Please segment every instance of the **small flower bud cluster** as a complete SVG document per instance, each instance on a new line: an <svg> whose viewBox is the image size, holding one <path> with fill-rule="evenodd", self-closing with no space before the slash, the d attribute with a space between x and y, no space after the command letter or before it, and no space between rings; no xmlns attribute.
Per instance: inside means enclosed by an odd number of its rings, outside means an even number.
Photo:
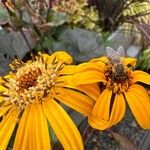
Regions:
<svg viewBox="0 0 150 150"><path fill-rule="evenodd" d="M74 27L79 27L84 28L88 30L99 31L101 31L98 25L99 23L100 17L98 11L95 7L91 6L88 6L88 4L87 0L71 0L65 1L67 0L63 0L57 3L53 3L53 9L60 12L64 12L69 16L69 20L68 23Z"/></svg>

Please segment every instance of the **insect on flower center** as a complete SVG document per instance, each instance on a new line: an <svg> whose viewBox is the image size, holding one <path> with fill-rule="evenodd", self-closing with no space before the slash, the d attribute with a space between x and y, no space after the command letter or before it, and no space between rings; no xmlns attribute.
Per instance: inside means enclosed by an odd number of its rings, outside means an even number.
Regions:
<svg viewBox="0 0 150 150"><path fill-rule="evenodd" d="M106 47L106 51L107 57L108 62L105 65L105 75L107 82L106 86L107 88L112 90L114 93L118 93L122 92L127 91L132 82L131 70L125 66L124 58L125 54L124 48L121 46L120 46L117 51L116 51L110 47Z"/></svg>
<svg viewBox="0 0 150 150"><path fill-rule="evenodd" d="M106 86L107 88L112 90L114 93L118 93L122 92L127 91L132 82L131 79L132 78L131 75L130 69L127 70L126 68L122 68L125 66L121 66L121 64L117 66L117 70L116 67L114 70L114 66L109 63L107 65L106 63L105 71L105 75L107 83Z"/></svg>
<svg viewBox="0 0 150 150"><path fill-rule="evenodd" d="M125 68L120 64L119 63L115 69L114 66L108 63L109 64L106 64L105 76L107 80L111 80L113 82L119 83L123 83L127 81L128 79L128 74Z"/></svg>

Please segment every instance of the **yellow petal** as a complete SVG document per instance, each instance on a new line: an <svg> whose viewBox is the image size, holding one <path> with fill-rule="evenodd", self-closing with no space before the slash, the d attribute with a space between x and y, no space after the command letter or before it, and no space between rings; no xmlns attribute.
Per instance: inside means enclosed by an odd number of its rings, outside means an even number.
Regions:
<svg viewBox="0 0 150 150"><path fill-rule="evenodd" d="M5 83L4 79L9 77L9 75L6 76L2 77L4 78L0 77L0 92L3 92L7 90L7 87L6 89L3 85L2 87L2 83Z"/></svg>
<svg viewBox="0 0 150 150"><path fill-rule="evenodd" d="M78 71L76 72L80 72L81 74L81 72L92 71L92 70L95 71L93 70L100 72L104 72L104 68L105 66L104 62L100 61L96 62L95 64L95 62L91 62L83 63L79 65L78 65L76 70Z"/></svg>
<svg viewBox="0 0 150 150"><path fill-rule="evenodd" d="M61 69L59 73L62 75L70 74L74 74L76 72L77 68L77 66L73 65L68 65L64 66L62 70Z"/></svg>
<svg viewBox="0 0 150 150"><path fill-rule="evenodd" d="M100 119L99 118L92 115L93 116L88 117L88 122L90 126L96 129L100 130L104 130L110 127L111 127L111 126L110 122Z"/></svg>
<svg viewBox="0 0 150 150"><path fill-rule="evenodd" d="M78 88L89 96L95 100L97 100L97 99L99 96L101 92L100 91L99 85L94 83L95 84L86 84L77 86L77 88Z"/></svg>
<svg viewBox="0 0 150 150"><path fill-rule="evenodd" d="M57 87L61 87L65 86L69 85L67 86L71 86L75 87L75 86L73 82L73 75L62 75L61 77L61 75L56 79L56 83L55 81Z"/></svg>
<svg viewBox="0 0 150 150"><path fill-rule="evenodd" d="M50 139L49 134L47 121L45 116L44 115L41 104L35 104L35 105L33 104L32 108L31 106L31 111L30 111L32 118L30 126L30 130L29 134L30 132L29 141L29 150L48 150L52 149L50 147Z"/></svg>
<svg viewBox="0 0 150 150"><path fill-rule="evenodd" d="M109 114L110 116L110 105L112 93L113 92L107 89L105 89L101 94L99 98L97 100L95 105L93 109L92 115L98 117L98 118L103 120L108 121L110 117Z"/></svg>
<svg viewBox="0 0 150 150"><path fill-rule="evenodd" d="M46 54L43 54L41 55L43 60L44 60L45 63L50 64L53 62L54 59L55 58L50 55Z"/></svg>
<svg viewBox="0 0 150 150"><path fill-rule="evenodd" d="M79 73L74 75L73 79L74 81L74 85L77 86L83 84L89 84L93 83L104 82L105 83L106 82L104 74L101 73L101 72L93 70L89 70L89 71Z"/></svg>
<svg viewBox="0 0 150 150"><path fill-rule="evenodd" d="M1 106L0 111L0 117L6 114L8 111L9 110L11 109L12 105L8 105L6 106Z"/></svg>
<svg viewBox="0 0 150 150"><path fill-rule="evenodd" d="M56 135L62 144L65 150L83 150L83 145L82 140L80 134L75 125L68 115L54 100L48 99L44 101L42 105L43 107L43 109L48 120Z"/></svg>
<svg viewBox="0 0 150 150"><path fill-rule="evenodd" d="M0 86L0 92L3 92L7 90L6 88L1 85Z"/></svg>
<svg viewBox="0 0 150 150"><path fill-rule="evenodd" d="M110 117L110 121L111 125L113 125L117 123L122 119L125 114L126 107L125 100L122 94L116 94L115 97L112 108Z"/></svg>
<svg viewBox="0 0 150 150"><path fill-rule="evenodd" d="M6 149L10 139L15 127L17 122L18 112L19 111L14 110L16 111L12 110L14 111L10 111L7 115L0 123L0 140L1 138L0 143L0 150L4 150Z"/></svg>
<svg viewBox="0 0 150 150"><path fill-rule="evenodd" d="M132 73L133 77L133 83L138 82L140 82L150 85L150 75L147 73L142 71L136 70L138 71L135 71Z"/></svg>
<svg viewBox="0 0 150 150"><path fill-rule="evenodd" d="M30 107L29 107L25 109L21 117L21 118L17 132L13 148L15 150L25 150L29 149L29 141L30 131L31 123L32 119L33 119L31 114Z"/></svg>
<svg viewBox="0 0 150 150"><path fill-rule="evenodd" d="M126 67L128 65L135 66L137 61L137 59L133 58L126 58L124 59Z"/></svg>
<svg viewBox="0 0 150 150"><path fill-rule="evenodd" d="M3 81L1 75L0 78L0 83L4 82Z"/></svg>
<svg viewBox="0 0 150 150"><path fill-rule="evenodd" d="M94 104L94 100L91 98L87 96L86 95L79 92L75 89L74 90L70 88L61 88L58 95L56 96L56 100L57 99L66 105L81 113L85 115L90 115L92 111ZM57 89L56 91L58 91Z"/></svg>
<svg viewBox="0 0 150 150"><path fill-rule="evenodd" d="M138 85L134 84L136 85L131 86L129 90L125 94L126 99L133 114L140 126L145 129L149 129L150 127L150 99L146 91L142 86Z"/></svg>
<svg viewBox="0 0 150 150"><path fill-rule="evenodd" d="M0 96L0 104L3 100L3 97Z"/></svg>
<svg viewBox="0 0 150 150"><path fill-rule="evenodd" d="M59 51L54 53L51 55L51 56L55 58L56 57L58 61L63 62L67 64L71 64L73 61L72 57L66 52L64 51Z"/></svg>
<svg viewBox="0 0 150 150"><path fill-rule="evenodd" d="M88 121L90 125L94 128L99 130L103 130L110 127L115 124L119 122L123 117L125 113L125 101L123 95L121 94L118 95L116 94L113 104L112 109L110 115L110 119L108 120L103 120L103 118L96 116L93 115L88 118Z"/></svg>

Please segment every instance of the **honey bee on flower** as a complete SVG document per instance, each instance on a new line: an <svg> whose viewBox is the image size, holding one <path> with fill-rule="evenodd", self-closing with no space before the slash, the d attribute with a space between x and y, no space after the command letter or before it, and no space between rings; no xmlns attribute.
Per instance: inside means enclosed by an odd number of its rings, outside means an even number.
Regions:
<svg viewBox="0 0 150 150"><path fill-rule="evenodd" d="M92 113L88 117L89 124L94 128L101 130L108 128L116 124L121 121L125 114L126 108L126 100L135 118L141 127L145 129L150 129L150 98L145 88L140 84L141 82L150 85L150 76L148 73L138 70L131 70L136 64L136 58L128 58L124 57L124 51L122 46L116 51L109 47L106 48L106 57L95 58L88 62L78 65L78 73L74 77L76 87L78 87L83 90L85 90L88 84L88 89L86 91L88 95L92 95L95 99L95 104L93 108ZM95 86L96 83L98 87Z"/></svg>
<svg viewBox="0 0 150 150"><path fill-rule="evenodd" d="M111 66L112 74L112 78L114 81L118 81L127 79L126 70L124 62L124 58L123 57L125 57L125 55L124 48L121 46L120 46L117 51L113 50L111 47L107 47L106 50L107 57L109 61L108 65L110 62ZM122 55L122 58L121 57Z"/></svg>

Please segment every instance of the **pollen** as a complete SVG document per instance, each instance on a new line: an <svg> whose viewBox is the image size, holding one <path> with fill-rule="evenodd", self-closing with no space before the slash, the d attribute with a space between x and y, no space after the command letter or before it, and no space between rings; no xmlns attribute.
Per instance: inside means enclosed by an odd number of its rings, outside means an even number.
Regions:
<svg viewBox="0 0 150 150"><path fill-rule="evenodd" d="M16 61L11 64L12 71L10 76L12 77L8 78L3 78L3 81L2 86L6 88L6 90L0 94L3 96L5 101L11 102L14 105L21 109L23 109L29 105L35 103L41 103L44 99L44 97L48 96L52 98L54 94L52 89L56 84L56 80L59 75L59 71L61 68L63 64L59 62L55 62L55 59L52 63L48 64L44 62L42 56L40 56L34 61L30 61L25 63L20 61L14 60Z"/></svg>

